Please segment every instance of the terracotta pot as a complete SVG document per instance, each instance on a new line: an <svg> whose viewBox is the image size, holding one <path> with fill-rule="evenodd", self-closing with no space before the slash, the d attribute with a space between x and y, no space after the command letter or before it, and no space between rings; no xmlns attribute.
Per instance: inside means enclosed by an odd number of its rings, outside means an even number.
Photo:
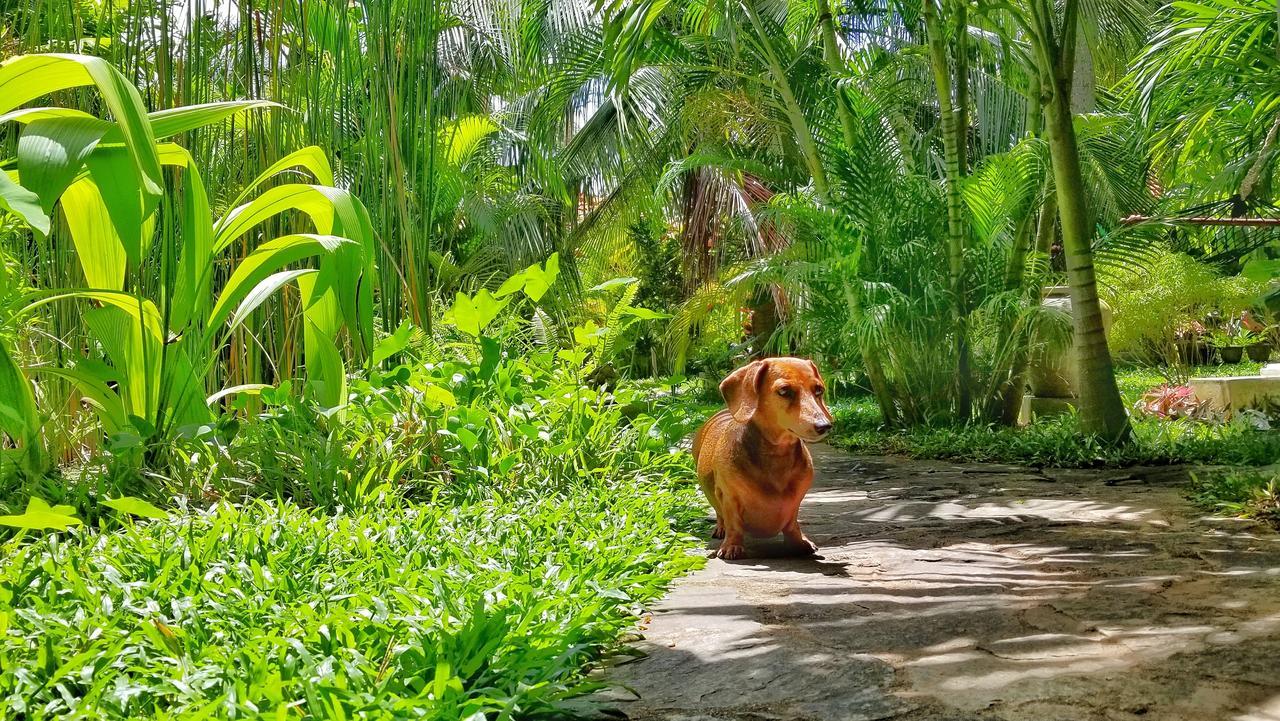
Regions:
<svg viewBox="0 0 1280 721"><path fill-rule="evenodd" d="M1246 352L1250 360L1254 362L1266 362L1270 356L1272 348L1270 342L1255 343L1245 347Z"/></svg>
<svg viewBox="0 0 1280 721"><path fill-rule="evenodd" d="M1036 350L1031 356L1028 376L1032 394L1039 398L1070 398L1076 396L1075 389L1078 385L1074 346L1070 343L1058 348L1038 338L1034 342ZM1072 309L1069 286L1052 286L1044 289L1043 306L1066 315L1069 320ZM1104 329L1109 329L1112 315L1110 308L1103 302L1102 311Z"/></svg>
<svg viewBox="0 0 1280 721"><path fill-rule="evenodd" d="M1217 349L1222 363L1227 364L1232 364L1239 363L1243 356L1244 350L1244 346L1222 346Z"/></svg>

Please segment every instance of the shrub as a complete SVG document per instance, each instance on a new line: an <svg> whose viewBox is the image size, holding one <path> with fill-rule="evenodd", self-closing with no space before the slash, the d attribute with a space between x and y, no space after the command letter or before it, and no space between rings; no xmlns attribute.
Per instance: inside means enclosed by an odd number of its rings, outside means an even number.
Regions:
<svg viewBox="0 0 1280 721"><path fill-rule="evenodd" d="M1110 347L1117 357L1140 362L1176 361L1175 339L1180 330L1205 320L1206 316L1216 311L1224 318L1237 315L1255 304L1266 284L1236 276L1223 276L1212 268L1184 254L1169 251L1157 254L1145 268L1113 275L1104 288L1105 298L1113 311L1113 320L1109 336Z"/></svg>

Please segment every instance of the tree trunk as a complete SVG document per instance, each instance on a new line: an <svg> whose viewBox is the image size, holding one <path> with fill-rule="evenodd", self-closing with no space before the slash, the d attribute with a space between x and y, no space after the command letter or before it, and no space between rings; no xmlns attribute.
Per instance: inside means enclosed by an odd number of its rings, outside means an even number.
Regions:
<svg viewBox="0 0 1280 721"><path fill-rule="evenodd" d="M1064 38L1061 46L1055 41L1053 22L1041 23L1039 37L1047 43L1040 56L1052 64L1042 69L1041 77L1050 79L1051 91L1045 118L1057 194L1058 208L1073 309L1073 334L1080 388L1080 413L1084 431L1111 441L1127 441L1130 436L1129 420L1116 383L1113 364L1106 338L1093 263L1092 246L1079 153L1071 109L1073 57L1078 0L1067 0L1064 16ZM1045 0L1039 0L1042 18L1051 18L1051 8Z"/></svg>
<svg viewBox="0 0 1280 721"><path fill-rule="evenodd" d="M964 249L966 233L961 183L965 173L967 130L960 122L967 124L967 113L958 110L953 95L951 68L948 62L947 42L934 0L924 0L924 11L929 59L938 97L941 119L946 187L949 287L951 296L955 341L953 351L957 369L955 393L957 414L960 420L968 420L971 408L970 367L967 320L967 301L964 283ZM956 57L955 77L967 85L967 57ZM958 98L967 99L967 87ZM963 21L965 17L962 11L957 19ZM967 32L966 28L960 27L961 34ZM957 44L963 49L964 42Z"/></svg>

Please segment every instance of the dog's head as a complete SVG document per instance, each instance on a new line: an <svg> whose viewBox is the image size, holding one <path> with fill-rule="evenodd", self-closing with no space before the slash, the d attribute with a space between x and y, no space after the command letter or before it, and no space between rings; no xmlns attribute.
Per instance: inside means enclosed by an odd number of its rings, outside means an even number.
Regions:
<svg viewBox="0 0 1280 721"><path fill-rule="evenodd" d="M720 390L735 420L742 423L753 422L771 435L789 433L809 442L821 441L833 428L832 416L823 399L825 384L815 364L811 360L788 357L779 357L756 361L731 373L720 385Z"/></svg>

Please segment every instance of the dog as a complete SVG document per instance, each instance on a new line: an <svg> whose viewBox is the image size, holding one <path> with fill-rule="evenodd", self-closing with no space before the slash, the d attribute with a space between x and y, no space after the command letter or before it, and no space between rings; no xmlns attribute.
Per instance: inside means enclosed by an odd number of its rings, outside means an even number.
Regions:
<svg viewBox="0 0 1280 721"><path fill-rule="evenodd" d="M790 549L802 554L816 554L817 546L804 534L798 520L798 509L813 480L813 463L805 442L821 442L833 428L833 418L824 401L825 384L819 370L811 360L789 357L761 359L734 371L718 387L728 406L708 420L694 435L693 450L700 486L717 515L713 537L723 539L715 555L728 560L745 557L744 534L766 539L782 533Z"/></svg>

